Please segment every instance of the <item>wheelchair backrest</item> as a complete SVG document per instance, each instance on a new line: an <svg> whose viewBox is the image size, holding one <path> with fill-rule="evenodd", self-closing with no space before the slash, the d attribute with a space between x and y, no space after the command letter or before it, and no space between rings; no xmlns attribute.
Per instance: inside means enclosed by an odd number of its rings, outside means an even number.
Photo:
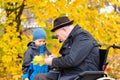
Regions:
<svg viewBox="0 0 120 80"><path fill-rule="evenodd" d="M110 48L116 49L120 49L120 46L118 46L114 44L109 46L105 49L99 49L100 57L100 71L104 71L108 63L107 61L106 63L108 54Z"/></svg>
<svg viewBox="0 0 120 80"><path fill-rule="evenodd" d="M100 57L100 71L104 71L108 63L106 62L107 58L107 49L99 49Z"/></svg>

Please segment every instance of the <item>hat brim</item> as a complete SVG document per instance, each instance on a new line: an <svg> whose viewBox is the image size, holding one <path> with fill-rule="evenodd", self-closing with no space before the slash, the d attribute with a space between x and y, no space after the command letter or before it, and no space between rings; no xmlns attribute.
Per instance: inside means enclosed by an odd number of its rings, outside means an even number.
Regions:
<svg viewBox="0 0 120 80"><path fill-rule="evenodd" d="M66 25L70 25L73 24L73 20L71 21L69 21L59 25L52 29L51 32L53 32L58 29L66 26Z"/></svg>

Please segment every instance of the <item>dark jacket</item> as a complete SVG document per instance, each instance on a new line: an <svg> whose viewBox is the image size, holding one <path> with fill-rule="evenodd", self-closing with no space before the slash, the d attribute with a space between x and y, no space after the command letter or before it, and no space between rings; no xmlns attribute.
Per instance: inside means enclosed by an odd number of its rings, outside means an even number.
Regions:
<svg viewBox="0 0 120 80"><path fill-rule="evenodd" d="M52 66L55 67L63 69L61 71L61 75L60 80L72 80L77 76L75 75L79 75L77 74L84 71L98 71L99 69L99 52L98 45L94 38L86 31L79 27L79 25L76 25L65 42L63 44L61 48L60 53L62 56L63 57L55 58L53 59Z"/></svg>
<svg viewBox="0 0 120 80"><path fill-rule="evenodd" d="M27 50L24 54L24 58L23 62L22 67L23 74L26 74L30 65L31 62L34 57L35 56L40 54L39 51L39 47L35 46L35 43L34 42L30 42L29 44L28 42L28 46L27 44L28 48ZM51 53L47 50L46 46L45 49L44 54L50 55Z"/></svg>

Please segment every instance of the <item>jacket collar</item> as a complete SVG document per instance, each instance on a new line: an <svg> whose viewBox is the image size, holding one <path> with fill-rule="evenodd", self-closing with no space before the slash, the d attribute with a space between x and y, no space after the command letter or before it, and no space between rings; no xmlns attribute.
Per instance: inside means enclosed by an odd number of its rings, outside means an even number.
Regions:
<svg viewBox="0 0 120 80"><path fill-rule="evenodd" d="M29 42L27 45L27 46L32 48L37 49L40 47L36 46L34 42Z"/></svg>
<svg viewBox="0 0 120 80"><path fill-rule="evenodd" d="M68 47L70 45L68 44L72 42L71 41L75 36L77 34L77 30L81 28L80 27L79 25L76 25L71 32L66 40L63 45L63 47Z"/></svg>
<svg viewBox="0 0 120 80"><path fill-rule="evenodd" d="M78 29L82 28L77 24L73 29L69 35L69 37L67 38L74 37L76 34Z"/></svg>

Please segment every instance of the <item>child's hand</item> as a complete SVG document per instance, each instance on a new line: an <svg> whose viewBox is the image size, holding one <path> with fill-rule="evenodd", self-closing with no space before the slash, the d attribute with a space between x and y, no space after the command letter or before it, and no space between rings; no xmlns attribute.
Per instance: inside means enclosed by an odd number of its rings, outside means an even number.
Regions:
<svg viewBox="0 0 120 80"><path fill-rule="evenodd" d="M44 58L48 58L48 55L46 54L45 53Z"/></svg>
<svg viewBox="0 0 120 80"><path fill-rule="evenodd" d="M49 55L49 57L51 57L55 58L57 57L53 55Z"/></svg>
<svg viewBox="0 0 120 80"><path fill-rule="evenodd" d="M53 55L49 55L48 58L45 58L44 61L46 64L51 66L52 64L53 57L54 58L55 58L57 57Z"/></svg>
<svg viewBox="0 0 120 80"><path fill-rule="evenodd" d="M30 80L27 78L25 78L25 80Z"/></svg>

